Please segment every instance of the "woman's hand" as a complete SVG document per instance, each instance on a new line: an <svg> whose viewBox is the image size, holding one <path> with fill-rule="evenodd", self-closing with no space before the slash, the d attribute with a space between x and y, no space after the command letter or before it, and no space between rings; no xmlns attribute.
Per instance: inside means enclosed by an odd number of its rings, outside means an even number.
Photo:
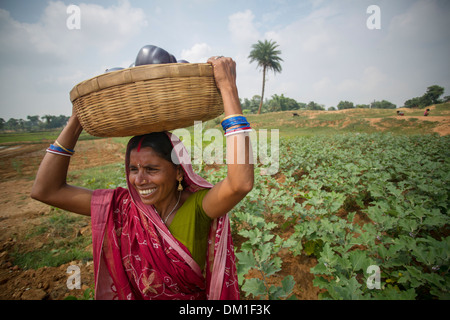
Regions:
<svg viewBox="0 0 450 320"><path fill-rule="evenodd" d="M242 113L236 82L236 63L230 58L224 57L218 56L220 57L211 57L208 61L213 67L214 72L214 76L216 84L221 94L224 105L225 116Z"/></svg>
<svg viewBox="0 0 450 320"><path fill-rule="evenodd" d="M224 57L218 56L220 57L212 57L206 62L212 64L214 72L215 81L217 86L221 92L228 89L233 89L236 85L236 63L230 58Z"/></svg>

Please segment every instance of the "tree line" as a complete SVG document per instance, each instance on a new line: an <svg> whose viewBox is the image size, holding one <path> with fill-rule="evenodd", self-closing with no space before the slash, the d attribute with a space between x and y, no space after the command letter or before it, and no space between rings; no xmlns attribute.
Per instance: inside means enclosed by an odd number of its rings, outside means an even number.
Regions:
<svg viewBox="0 0 450 320"><path fill-rule="evenodd" d="M7 121L0 117L0 131L26 131L28 132L33 131L37 131L61 128L66 124L70 117L70 116L61 115L57 116L49 115L45 115L41 117L37 115L32 116L28 115L26 120L22 119L11 118Z"/></svg>
<svg viewBox="0 0 450 320"><path fill-rule="evenodd" d="M299 102L294 99L285 96L283 95L274 94L270 99L266 99L261 103L261 95L256 95L250 99L246 98L241 100L242 109L243 109L245 113L262 113L295 110L326 110L330 111L357 108L386 109L396 109L398 105L386 100L376 101L366 104L355 104L350 101L340 101L335 107L333 106L326 108L325 105L310 101L309 103ZM450 96L446 96L442 99L440 98L444 92L444 88L437 85L433 85L428 87L426 92L423 96L407 100L402 107L407 108L424 108L431 105L450 101Z"/></svg>
<svg viewBox="0 0 450 320"><path fill-rule="evenodd" d="M269 99L265 99L261 106L261 96L257 95L250 99L241 99L241 104L242 108L245 113L258 113L259 109L261 113L295 110L327 110L329 111L356 108L367 108L390 109L396 109L396 105L386 100L378 101L374 101L369 104L355 104L349 101L340 101L336 107L332 106L327 108L322 104L312 101L308 103L298 102L294 99L284 96L284 94L279 95L275 94Z"/></svg>

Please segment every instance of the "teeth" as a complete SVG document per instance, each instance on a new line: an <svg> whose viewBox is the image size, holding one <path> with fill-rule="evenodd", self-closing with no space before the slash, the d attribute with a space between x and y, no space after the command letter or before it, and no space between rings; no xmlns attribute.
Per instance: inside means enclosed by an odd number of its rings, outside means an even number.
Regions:
<svg viewBox="0 0 450 320"><path fill-rule="evenodd" d="M143 190L138 190L138 192L142 195L147 195L152 193L157 189L155 188L151 189Z"/></svg>

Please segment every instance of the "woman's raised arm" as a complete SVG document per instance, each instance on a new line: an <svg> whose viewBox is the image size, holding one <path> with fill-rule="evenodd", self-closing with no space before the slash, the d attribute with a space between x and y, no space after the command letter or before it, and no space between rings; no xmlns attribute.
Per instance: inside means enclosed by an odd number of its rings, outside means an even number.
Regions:
<svg viewBox="0 0 450 320"><path fill-rule="evenodd" d="M216 184L205 196L203 200L203 207L207 215L213 218L217 218L225 214L241 201L253 188L254 176L254 170L250 138L247 133L241 133L237 134L226 136L227 150L227 175L225 179ZM215 81L221 93L224 106L225 117L242 114L241 107L236 84L236 63L230 58L219 57L221 58L211 58L207 61L213 65Z"/></svg>
<svg viewBox="0 0 450 320"><path fill-rule="evenodd" d="M92 190L82 188L68 185L66 181L70 158L69 156L47 152L42 161L38 170L34 184L31 191L32 198L56 207L69 211L85 215L90 215L90 205L92 194ZM75 113L70 118L66 126L57 139L55 145L59 148L70 150L74 149L82 130L81 125Z"/></svg>

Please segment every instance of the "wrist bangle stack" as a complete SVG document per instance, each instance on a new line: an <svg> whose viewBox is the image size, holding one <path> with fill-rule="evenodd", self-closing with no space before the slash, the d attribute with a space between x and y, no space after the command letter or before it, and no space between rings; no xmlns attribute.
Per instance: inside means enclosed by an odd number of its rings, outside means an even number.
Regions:
<svg viewBox="0 0 450 320"><path fill-rule="evenodd" d="M240 133L249 132L252 130L246 118L241 114L236 114L228 116L222 120L221 124L226 136L232 135Z"/></svg>
<svg viewBox="0 0 450 320"><path fill-rule="evenodd" d="M57 141L55 141L55 144L51 144L47 150L46 151L50 153L71 157L75 152L75 151L64 147Z"/></svg>

